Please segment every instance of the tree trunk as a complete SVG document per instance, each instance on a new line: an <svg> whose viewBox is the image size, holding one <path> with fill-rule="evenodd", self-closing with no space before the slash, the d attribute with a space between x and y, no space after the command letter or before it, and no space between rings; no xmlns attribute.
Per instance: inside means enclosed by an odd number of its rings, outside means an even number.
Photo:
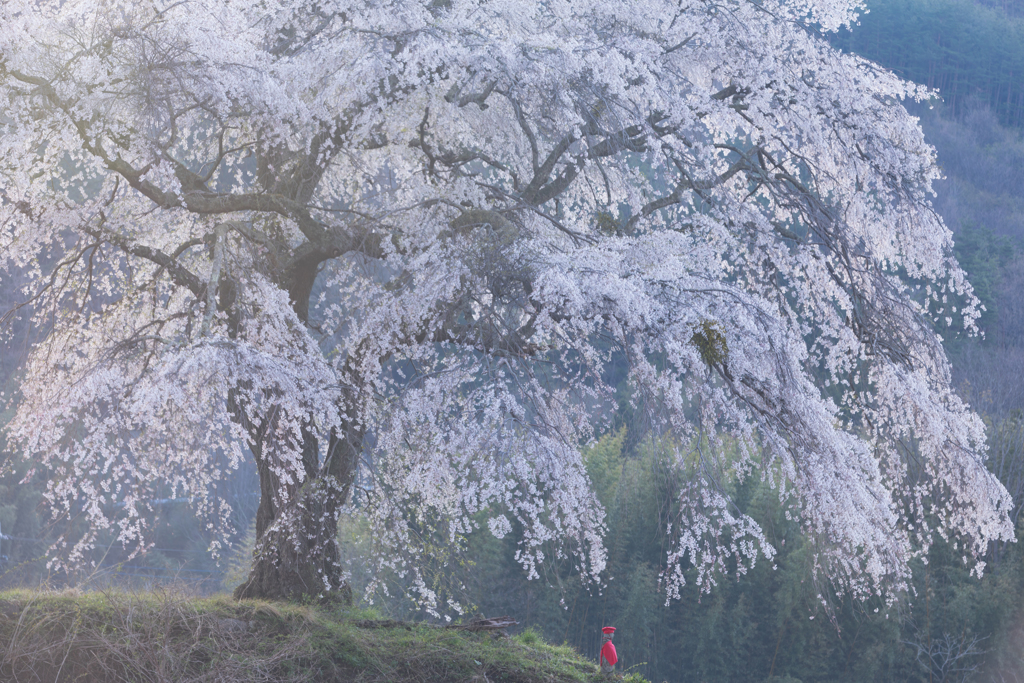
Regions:
<svg viewBox="0 0 1024 683"><path fill-rule="evenodd" d="M255 521L257 540L248 579L233 592L235 599L252 598L298 600L309 597L320 597L332 593L350 602L352 592L343 577L337 540L338 515L349 494L356 472L364 434L352 419L340 437L333 429L329 437L327 451L321 459L320 441L310 424L301 433L302 481L281 482L274 465L280 461L275 451L283 446L291 451L297 445L286 436L283 443L275 439L275 409L258 425L251 423L236 395L228 398L232 413L249 434L249 444L257 464L260 481L261 498ZM291 256L279 284L289 292L293 308L300 319L308 324L308 302L319 264L330 256L319 249L299 247Z"/></svg>
<svg viewBox="0 0 1024 683"><path fill-rule="evenodd" d="M331 434L328 450L321 463L317 439L309 430L303 430L303 460L305 480L285 487L271 468L273 454L264 451L265 444L256 443L253 448L260 474L261 500L256 519L257 542L248 579L234 590L235 599L252 598L298 600L310 597L321 597L332 593L347 601L351 599L351 590L344 581L337 542L337 525L339 510L347 499L354 477L362 436L356 433L340 439Z"/></svg>

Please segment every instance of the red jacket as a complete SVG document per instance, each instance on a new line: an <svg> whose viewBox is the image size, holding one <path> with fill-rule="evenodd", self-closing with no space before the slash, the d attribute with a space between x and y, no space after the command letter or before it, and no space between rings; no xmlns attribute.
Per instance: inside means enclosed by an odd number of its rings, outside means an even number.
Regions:
<svg viewBox="0 0 1024 683"><path fill-rule="evenodd" d="M617 656L614 644L610 641L606 641L600 650L600 659L609 663L607 664L614 666L617 662Z"/></svg>

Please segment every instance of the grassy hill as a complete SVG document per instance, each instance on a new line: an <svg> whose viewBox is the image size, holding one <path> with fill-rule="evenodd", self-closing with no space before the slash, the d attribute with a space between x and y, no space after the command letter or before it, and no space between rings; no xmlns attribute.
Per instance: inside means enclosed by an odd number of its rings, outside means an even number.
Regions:
<svg viewBox="0 0 1024 683"><path fill-rule="evenodd" d="M606 680L597 673L596 663L584 660L571 648L550 646L529 630L513 637L493 632L474 632L419 623L384 620L374 613L338 605L301 605L256 601L233 601L228 596L194 600L172 592L130 593L12 591L0 593L0 680L21 683L111 683L260 682L443 683L447 682L568 683ZM622 680L641 683L641 677L631 674Z"/></svg>

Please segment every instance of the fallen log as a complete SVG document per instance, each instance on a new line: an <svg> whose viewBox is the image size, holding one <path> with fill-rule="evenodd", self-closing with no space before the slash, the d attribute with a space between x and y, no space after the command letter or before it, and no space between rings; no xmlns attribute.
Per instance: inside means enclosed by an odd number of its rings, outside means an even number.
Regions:
<svg viewBox="0 0 1024 683"><path fill-rule="evenodd" d="M518 625L519 622L508 616L503 616L492 618L476 618L464 624L456 624L448 625L444 628L472 631L474 632L481 631L498 631L513 626Z"/></svg>

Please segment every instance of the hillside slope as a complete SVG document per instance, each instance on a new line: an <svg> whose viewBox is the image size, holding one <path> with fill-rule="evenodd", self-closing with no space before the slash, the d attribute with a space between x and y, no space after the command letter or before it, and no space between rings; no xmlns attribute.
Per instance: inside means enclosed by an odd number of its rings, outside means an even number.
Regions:
<svg viewBox="0 0 1024 683"><path fill-rule="evenodd" d="M583 660L571 648L549 646L530 630L516 636L378 619L374 614L337 605L318 606L252 601L235 602L226 597L193 600L170 592L138 593L40 593L16 591L0 593L0 641L4 654L0 666L0 680L21 683L221 682L310 682L395 683L432 682L582 683L601 679L594 663ZM640 683L640 676L627 676L625 680Z"/></svg>

